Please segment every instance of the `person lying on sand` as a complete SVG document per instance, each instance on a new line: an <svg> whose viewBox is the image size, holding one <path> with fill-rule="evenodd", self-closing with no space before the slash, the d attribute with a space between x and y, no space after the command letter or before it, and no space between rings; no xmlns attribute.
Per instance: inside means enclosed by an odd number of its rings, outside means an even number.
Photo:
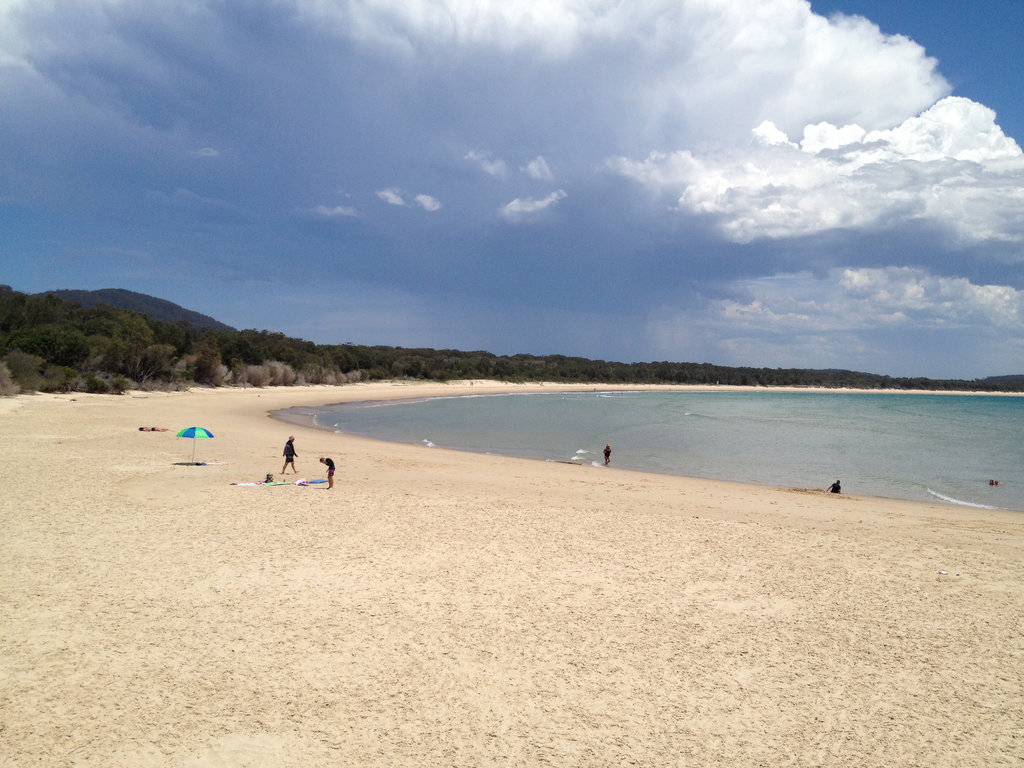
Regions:
<svg viewBox="0 0 1024 768"><path fill-rule="evenodd" d="M151 431L149 432L157 431L161 432L168 431L167 428L153 427L138 427L139 431Z"/></svg>

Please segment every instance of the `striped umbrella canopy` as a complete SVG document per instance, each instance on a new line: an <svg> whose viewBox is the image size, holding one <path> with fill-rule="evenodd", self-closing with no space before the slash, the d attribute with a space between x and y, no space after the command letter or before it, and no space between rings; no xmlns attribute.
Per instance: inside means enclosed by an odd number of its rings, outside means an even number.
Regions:
<svg viewBox="0 0 1024 768"><path fill-rule="evenodd" d="M178 432L176 436L179 437L191 438L194 440L199 439L214 438L213 433L202 427L193 426L187 427ZM193 442L192 459L192 463L195 464L195 442Z"/></svg>

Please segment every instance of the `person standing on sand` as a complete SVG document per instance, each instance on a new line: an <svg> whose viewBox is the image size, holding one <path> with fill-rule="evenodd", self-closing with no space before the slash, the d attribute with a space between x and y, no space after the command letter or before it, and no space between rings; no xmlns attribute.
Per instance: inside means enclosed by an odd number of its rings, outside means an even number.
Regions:
<svg viewBox="0 0 1024 768"><path fill-rule="evenodd" d="M333 489L334 481L335 465L332 459L328 457L321 457L320 462L326 465L328 470L328 489Z"/></svg>
<svg viewBox="0 0 1024 768"><path fill-rule="evenodd" d="M611 451L610 444L606 444L604 451L604 463L606 467L610 463Z"/></svg>
<svg viewBox="0 0 1024 768"><path fill-rule="evenodd" d="M283 449L284 463L282 470L282 474L284 475L289 464L291 464L294 473L298 473L294 463L294 460L297 455L293 442L295 437L290 435Z"/></svg>

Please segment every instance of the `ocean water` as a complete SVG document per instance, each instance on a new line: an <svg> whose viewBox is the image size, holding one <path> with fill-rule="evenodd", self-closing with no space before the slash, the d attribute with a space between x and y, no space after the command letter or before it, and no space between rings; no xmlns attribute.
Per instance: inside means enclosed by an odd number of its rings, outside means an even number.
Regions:
<svg viewBox="0 0 1024 768"><path fill-rule="evenodd" d="M1024 512L1024 397L935 394L704 391L700 392L594 392L493 395L337 405L315 410L315 423L341 432L399 442L518 457L603 465L602 448L611 443L613 468L736 481L760 485L823 489L839 478L846 493Z"/></svg>

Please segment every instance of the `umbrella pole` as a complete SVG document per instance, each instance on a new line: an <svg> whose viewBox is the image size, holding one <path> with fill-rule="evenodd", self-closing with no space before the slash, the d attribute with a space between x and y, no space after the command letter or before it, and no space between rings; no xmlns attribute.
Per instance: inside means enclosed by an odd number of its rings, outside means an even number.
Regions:
<svg viewBox="0 0 1024 768"><path fill-rule="evenodd" d="M194 437L193 439L193 445L192 458L191 463L194 464L195 452L196 439Z"/></svg>

